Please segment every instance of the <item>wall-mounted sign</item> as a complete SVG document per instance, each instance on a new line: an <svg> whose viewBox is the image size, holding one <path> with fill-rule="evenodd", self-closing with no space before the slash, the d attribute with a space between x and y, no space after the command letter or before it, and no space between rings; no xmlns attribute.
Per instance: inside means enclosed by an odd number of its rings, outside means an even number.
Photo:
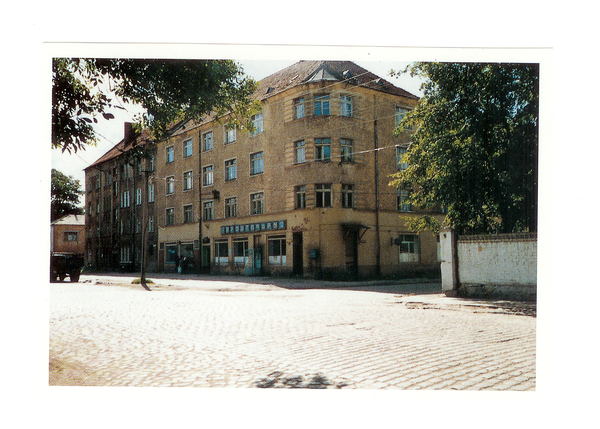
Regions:
<svg viewBox="0 0 600 429"><path fill-rule="evenodd" d="M267 231L285 230L287 227L287 220L279 220L281 221L260 222L247 224L226 226L221 226L221 234L224 235L232 234L251 233Z"/></svg>

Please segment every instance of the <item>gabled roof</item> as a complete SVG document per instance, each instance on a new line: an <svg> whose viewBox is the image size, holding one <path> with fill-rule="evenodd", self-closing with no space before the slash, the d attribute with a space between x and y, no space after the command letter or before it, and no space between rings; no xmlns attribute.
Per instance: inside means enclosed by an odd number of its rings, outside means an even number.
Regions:
<svg viewBox="0 0 600 429"><path fill-rule="evenodd" d="M418 99L418 97L398 87L350 61L322 61L301 61L294 64L261 80L256 95L258 99L263 100L298 85L318 81L345 82L351 85L361 86L378 91L414 99Z"/></svg>
<svg viewBox="0 0 600 429"><path fill-rule="evenodd" d="M66 215L51 223L51 225L85 225L85 216L83 215Z"/></svg>

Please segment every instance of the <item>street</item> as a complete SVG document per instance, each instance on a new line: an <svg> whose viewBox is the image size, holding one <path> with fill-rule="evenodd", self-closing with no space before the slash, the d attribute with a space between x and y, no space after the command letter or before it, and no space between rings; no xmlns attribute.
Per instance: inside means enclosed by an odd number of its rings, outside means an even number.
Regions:
<svg viewBox="0 0 600 429"><path fill-rule="evenodd" d="M534 391L536 387L536 327L535 304L473 301L436 294L436 285L391 285L344 288L306 282L264 279L252 284L253 279L240 277L189 279L153 278L152 292L144 291L140 285L130 285L131 278L83 275L79 283L50 283L49 385L274 388L484 390Z"/></svg>

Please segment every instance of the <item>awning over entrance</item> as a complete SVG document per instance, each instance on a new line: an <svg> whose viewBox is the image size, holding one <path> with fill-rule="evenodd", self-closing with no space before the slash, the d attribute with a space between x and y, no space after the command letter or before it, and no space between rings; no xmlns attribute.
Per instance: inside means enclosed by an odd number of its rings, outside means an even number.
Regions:
<svg viewBox="0 0 600 429"><path fill-rule="evenodd" d="M345 235L346 235L351 231L356 231L359 236L358 238L360 241L368 229L370 229L370 227L360 223L342 223L341 225L343 230L345 231ZM362 234L361 232L362 229Z"/></svg>

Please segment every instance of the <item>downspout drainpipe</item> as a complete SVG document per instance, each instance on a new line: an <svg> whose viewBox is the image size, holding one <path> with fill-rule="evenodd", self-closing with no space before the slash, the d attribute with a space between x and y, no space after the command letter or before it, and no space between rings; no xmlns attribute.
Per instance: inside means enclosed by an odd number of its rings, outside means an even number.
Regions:
<svg viewBox="0 0 600 429"><path fill-rule="evenodd" d="M381 257L380 234L379 205L379 182L378 159L378 135L377 112L377 104L376 95L374 95L374 150L374 159L375 199L375 218L376 240L376 276L380 276L381 272Z"/></svg>

